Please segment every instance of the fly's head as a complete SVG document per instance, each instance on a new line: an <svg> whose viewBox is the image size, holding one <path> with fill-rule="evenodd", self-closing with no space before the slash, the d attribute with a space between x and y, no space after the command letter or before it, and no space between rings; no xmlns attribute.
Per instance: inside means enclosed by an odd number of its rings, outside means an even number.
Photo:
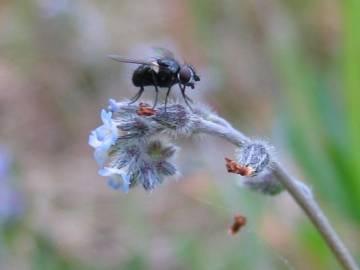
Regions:
<svg viewBox="0 0 360 270"><path fill-rule="evenodd" d="M186 64L185 64L181 66L178 75L178 79L180 83L181 84L185 86L190 86L193 90L196 81L200 81L200 77L197 74L193 66Z"/></svg>

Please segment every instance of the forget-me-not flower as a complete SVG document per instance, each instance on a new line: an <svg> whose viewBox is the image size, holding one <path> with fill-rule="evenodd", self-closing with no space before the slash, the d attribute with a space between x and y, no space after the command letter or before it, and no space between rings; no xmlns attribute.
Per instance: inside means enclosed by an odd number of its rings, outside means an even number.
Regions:
<svg viewBox="0 0 360 270"><path fill-rule="evenodd" d="M7 152L0 150L0 225L11 221L20 216L23 210L23 206L20 194L12 185L11 180L11 176L10 172L11 166L11 160Z"/></svg>
<svg viewBox="0 0 360 270"><path fill-rule="evenodd" d="M101 116L103 125L92 131L89 137L89 144L95 149L94 156L100 167L99 174L108 178L108 184L115 189L119 189L125 192L139 184L143 186L145 190L152 190L162 183L165 177L175 175L177 171L176 167L172 164L171 160L176 151L176 147L159 139L159 136L163 134L164 128L163 123L172 122L178 118L181 120L171 124L171 128L176 128L185 124L186 120L183 119L187 112L169 107L169 111L159 110L157 114L152 117L143 116L137 112L138 106L116 101L111 99L109 102L108 112L102 109ZM176 118L176 111L180 115Z"/></svg>
<svg viewBox="0 0 360 270"><path fill-rule="evenodd" d="M128 192L130 187L130 176L122 169L115 168L111 167L106 167L99 170L99 175L104 176L108 178L108 185L114 189L120 189L125 192Z"/></svg>
<svg viewBox="0 0 360 270"><path fill-rule="evenodd" d="M103 166L105 164L110 147L113 145L118 137L118 130L116 124L112 119L112 112L107 112L103 109L101 112L101 117L103 125L99 127L92 131L89 137L89 145L95 148L94 157L97 162L99 166Z"/></svg>

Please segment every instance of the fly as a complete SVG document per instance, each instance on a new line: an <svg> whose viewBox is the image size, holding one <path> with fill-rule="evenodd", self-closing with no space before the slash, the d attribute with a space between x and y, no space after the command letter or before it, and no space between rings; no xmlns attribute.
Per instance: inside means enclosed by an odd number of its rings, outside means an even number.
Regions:
<svg viewBox="0 0 360 270"><path fill-rule="evenodd" d="M142 96L145 86L154 86L155 90L155 99L153 107L154 109L156 107L158 100L159 88L167 88L165 100L165 111L166 109L167 101L172 88L175 84L179 85L180 90L186 104L191 110L190 101L192 104L192 100L186 95L185 91L188 86L193 90L195 86L195 82L200 81L200 78L197 74L193 66L188 64L180 64L175 58L172 52L166 49L158 48L160 56L150 60L142 60L122 57L118 55L109 55L109 58L119 62L139 65L134 71L132 77L132 81L135 86L140 88L138 92L131 98L130 103L131 104L137 101Z"/></svg>

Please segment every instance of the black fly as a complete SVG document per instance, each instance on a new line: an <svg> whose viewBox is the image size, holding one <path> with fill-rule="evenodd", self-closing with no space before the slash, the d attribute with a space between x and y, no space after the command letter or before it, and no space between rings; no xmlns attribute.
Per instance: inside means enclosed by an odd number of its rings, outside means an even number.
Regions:
<svg viewBox="0 0 360 270"><path fill-rule="evenodd" d="M133 71L132 81L134 85L140 88L136 95L131 98L130 104L135 102L140 98L144 91L144 86L154 86L156 95L153 107L155 109L158 99L158 87L167 88L165 103L165 111L169 94L173 85L178 84L185 102L191 109L189 102L193 102L185 93L186 87L190 87L194 90L194 85L196 81L200 81L199 77L192 66L188 64L181 64L175 59L173 54L168 50L161 48L156 49L160 52L160 57L157 57L150 61L127 58L121 57L117 55L109 55L109 58L119 62L136 64L140 65Z"/></svg>

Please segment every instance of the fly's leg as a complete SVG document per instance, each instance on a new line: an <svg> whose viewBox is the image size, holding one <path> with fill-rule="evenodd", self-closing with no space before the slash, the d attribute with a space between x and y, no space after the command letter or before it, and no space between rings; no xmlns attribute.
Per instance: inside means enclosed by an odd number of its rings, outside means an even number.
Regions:
<svg viewBox="0 0 360 270"><path fill-rule="evenodd" d="M158 101L158 93L159 95L158 85L156 77L156 74L153 70L152 75L153 81L155 89L155 93L156 92L154 104L152 108L153 110L156 106Z"/></svg>
<svg viewBox="0 0 360 270"><path fill-rule="evenodd" d="M186 95L184 90L184 98L191 103L193 103L193 100Z"/></svg>
<svg viewBox="0 0 360 270"><path fill-rule="evenodd" d="M157 85L155 85L155 92L156 92L154 104L152 108L154 109L156 107L158 100L158 92L159 94Z"/></svg>
<svg viewBox="0 0 360 270"><path fill-rule="evenodd" d="M189 101L193 102L192 101L185 93L186 86L183 86L183 87L180 85L179 84L181 91L182 95L186 104L190 109L192 112L193 110L189 102Z"/></svg>
<svg viewBox="0 0 360 270"><path fill-rule="evenodd" d="M168 98L171 90L171 86L169 86L169 87L166 94L165 101L165 113L166 111Z"/></svg>
<svg viewBox="0 0 360 270"><path fill-rule="evenodd" d="M144 91L144 87L142 86L141 86L139 91L137 92L135 96L134 96L130 99L130 103L128 104L133 104L135 102L140 98Z"/></svg>

